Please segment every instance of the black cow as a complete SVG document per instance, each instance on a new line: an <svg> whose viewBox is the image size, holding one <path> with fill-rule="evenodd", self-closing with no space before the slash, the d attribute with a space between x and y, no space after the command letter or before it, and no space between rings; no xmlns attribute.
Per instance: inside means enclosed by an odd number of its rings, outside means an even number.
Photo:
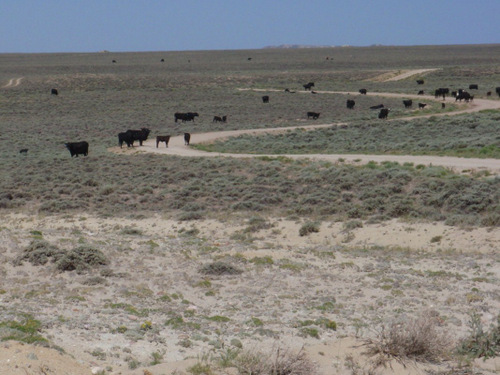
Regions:
<svg viewBox="0 0 500 375"><path fill-rule="evenodd" d="M490 91L489 90L486 94L486 96L491 96L492 92Z"/></svg>
<svg viewBox="0 0 500 375"><path fill-rule="evenodd" d="M215 116L214 115L213 122L220 122L224 121L221 119L223 118L219 116Z"/></svg>
<svg viewBox="0 0 500 375"><path fill-rule="evenodd" d="M404 103L405 108L409 108L412 107L413 102L412 101L411 99L407 100L403 100L403 105Z"/></svg>
<svg viewBox="0 0 500 375"><path fill-rule="evenodd" d="M160 61L163 62L165 61L163 57Z"/></svg>
<svg viewBox="0 0 500 375"><path fill-rule="evenodd" d="M442 103L442 107L440 108L445 109L445 103Z"/></svg>
<svg viewBox="0 0 500 375"><path fill-rule="evenodd" d="M113 63L117 63L117 61L113 59L112 62Z"/></svg>
<svg viewBox="0 0 500 375"><path fill-rule="evenodd" d="M54 88L51 89L51 94L54 95L58 95L58 90Z"/></svg>
<svg viewBox="0 0 500 375"><path fill-rule="evenodd" d="M418 83L416 84L423 85L424 84L424 80L423 79L419 79L415 81Z"/></svg>
<svg viewBox="0 0 500 375"><path fill-rule="evenodd" d="M167 136L157 136L156 139L156 147L157 149L160 142L165 142L167 148L170 139L170 135L165 135Z"/></svg>
<svg viewBox="0 0 500 375"><path fill-rule="evenodd" d="M222 116L222 122L225 123L227 122L227 115L223 115L225 116Z"/></svg>
<svg viewBox="0 0 500 375"><path fill-rule="evenodd" d="M444 101L445 99L445 95L449 93L449 88L439 88L435 90L435 98L439 98L437 97L442 96Z"/></svg>
<svg viewBox="0 0 500 375"><path fill-rule="evenodd" d="M384 108L384 105L382 104L378 104L380 105L375 105L370 107L370 109L374 110Z"/></svg>
<svg viewBox="0 0 500 375"><path fill-rule="evenodd" d="M419 109L421 109L425 108L427 104L425 103L419 103L418 105Z"/></svg>
<svg viewBox="0 0 500 375"><path fill-rule="evenodd" d="M349 109L354 109L355 103L355 101L350 99L348 99L346 103L346 107Z"/></svg>
<svg viewBox="0 0 500 375"><path fill-rule="evenodd" d="M141 147L143 145L143 141L147 140L148 136L150 133L150 129L144 128L139 129L141 130L127 130L132 136L132 147L134 141L139 141Z"/></svg>
<svg viewBox="0 0 500 375"><path fill-rule="evenodd" d="M190 133L184 133L184 137L185 145L189 145L190 144L190 140L191 136Z"/></svg>
<svg viewBox="0 0 500 375"><path fill-rule="evenodd" d="M469 102L471 100L471 96L468 92L463 90L464 89L459 89L456 95L456 100L454 101L460 101L464 100L467 102Z"/></svg>
<svg viewBox="0 0 500 375"><path fill-rule="evenodd" d="M320 113L312 112L307 112L307 118L309 119L311 117L314 119L318 119L320 115Z"/></svg>
<svg viewBox="0 0 500 375"><path fill-rule="evenodd" d="M118 134L118 138L120 147L121 149L123 145L123 143L126 143L128 148L133 146L133 142L131 133L127 132L122 132Z"/></svg>
<svg viewBox="0 0 500 375"><path fill-rule="evenodd" d="M496 90L496 92L500 97L500 87L496 87L495 92Z"/></svg>
<svg viewBox="0 0 500 375"><path fill-rule="evenodd" d="M366 95L367 93L367 89L363 89L365 88L359 90L360 95L361 94Z"/></svg>
<svg viewBox="0 0 500 375"><path fill-rule="evenodd" d="M27 155L28 151L28 149L22 149L18 152L21 154Z"/></svg>
<svg viewBox="0 0 500 375"><path fill-rule="evenodd" d="M315 86L314 82L310 82L308 83L303 85L304 89L307 90L311 90L311 88Z"/></svg>
<svg viewBox="0 0 500 375"><path fill-rule="evenodd" d="M478 84L470 84L469 87L470 91L471 90L473 89L478 90Z"/></svg>
<svg viewBox="0 0 500 375"><path fill-rule="evenodd" d="M183 122L189 121L193 121L194 123L194 118L199 116L199 114L195 112L189 112L187 113L176 113L174 114L175 122L180 119Z"/></svg>
<svg viewBox="0 0 500 375"><path fill-rule="evenodd" d="M423 90L419 90L421 91L418 91L417 95L424 95L424 91Z"/></svg>
<svg viewBox="0 0 500 375"><path fill-rule="evenodd" d="M79 154L86 156L88 155L88 150L89 146L88 142L84 141L80 142L75 142L65 143L66 148L70 151L71 157L76 156L77 158Z"/></svg>
<svg viewBox="0 0 500 375"><path fill-rule="evenodd" d="M120 147L122 147L123 143L127 143L127 147L133 147L133 143L136 141L139 141L141 147L143 145L143 141L147 140L147 138L150 132L150 129L144 128L139 129L141 130L127 130L126 132L120 133L118 134L119 142Z"/></svg>
<svg viewBox="0 0 500 375"><path fill-rule="evenodd" d="M269 96L265 95L267 96L262 96L262 99L263 103L269 103Z"/></svg>
<svg viewBox="0 0 500 375"><path fill-rule="evenodd" d="M386 119L388 116L390 109L386 108L382 108L379 113L378 118L381 119Z"/></svg>

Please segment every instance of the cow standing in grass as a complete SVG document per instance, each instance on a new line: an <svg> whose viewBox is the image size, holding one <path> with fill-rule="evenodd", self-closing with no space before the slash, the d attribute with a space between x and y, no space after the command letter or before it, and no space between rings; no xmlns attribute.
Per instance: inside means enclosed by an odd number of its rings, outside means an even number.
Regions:
<svg viewBox="0 0 500 375"><path fill-rule="evenodd" d="M89 143L85 141L81 141L83 142L73 142L65 143L66 148L70 151L71 157L81 155L87 156L88 154Z"/></svg>

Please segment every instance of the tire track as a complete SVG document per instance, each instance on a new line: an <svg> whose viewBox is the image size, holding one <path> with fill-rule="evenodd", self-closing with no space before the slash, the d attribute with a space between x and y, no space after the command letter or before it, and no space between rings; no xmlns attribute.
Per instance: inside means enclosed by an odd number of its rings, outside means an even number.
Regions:
<svg viewBox="0 0 500 375"><path fill-rule="evenodd" d="M11 88L19 86L24 77L20 77L18 78L11 78L7 84L1 87L4 88Z"/></svg>

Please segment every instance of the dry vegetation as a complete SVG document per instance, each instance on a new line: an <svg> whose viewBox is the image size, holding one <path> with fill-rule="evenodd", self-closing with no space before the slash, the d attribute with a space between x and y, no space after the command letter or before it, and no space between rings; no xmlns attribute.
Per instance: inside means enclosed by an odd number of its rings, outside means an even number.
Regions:
<svg viewBox="0 0 500 375"><path fill-rule="evenodd" d="M50 346L73 355L100 374L370 374L382 374L402 364L420 373L476 373L491 374L499 370L499 268L500 180L485 173L458 175L442 167L385 162L358 166L278 157L235 160L224 158L209 159L147 154L118 155L107 150L117 144L117 132L143 127L152 128L151 136L228 129L266 128L307 124L306 111L320 112L323 123L349 122L349 126L308 132L296 130L262 139L244 137L215 147L268 153L356 152L379 153L424 153L499 158L498 112L412 120L380 122L368 107L381 102L394 108L391 117L410 117L397 98L361 97L354 112L345 108L345 95L285 94L284 89L301 91L303 82L316 81L316 90L355 91L364 86L371 92L417 93L416 77L390 83L372 78L403 69L440 68L425 75L425 90L479 84L478 98L500 86L499 46L469 46L465 47L357 48L167 53L0 55L0 87L13 78L24 77L18 86L1 88L0 138L0 338ZM372 230L386 237L396 221L405 223L391 245L381 245L375 235L362 243L355 240ZM90 143L89 157L71 158L63 142L85 140ZM415 244L400 247L398 242L420 230L422 221L446 229L433 233L428 225ZM200 112L195 123L174 123L174 112ZM242 91L238 88L268 89L272 101L264 107L260 92ZM228 115L228 124L212 124L213 115ZM429 106L425 114L440 113L438 106ZM453 240L470 236L466 247ZM50 95L50 88L58 88L59 96Z"/></svg>

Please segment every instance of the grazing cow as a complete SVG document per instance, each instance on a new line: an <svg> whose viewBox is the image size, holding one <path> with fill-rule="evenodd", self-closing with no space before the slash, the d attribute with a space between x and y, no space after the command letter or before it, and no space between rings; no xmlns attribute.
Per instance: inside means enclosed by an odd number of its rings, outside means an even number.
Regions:
<svg viewBox="0 0 500 375"><path fill-rule="evenodd" d="M469 87L470 91L471 90L473 89L478 90L478 84L470 84Z"/></svg>
<svg viewBox="0 0 500 375"><path fill-rule="evenodd" d="M421 91L418 91L417 95L424 95L424 91L423 90L419 90Z"/></svg>
<svg viewBox="0 0 500 375"><path fill-rule="evenodd" d="M444 109L445 109L445 103L442 103L441 108Z"/></svg>
<svg viewBox="0 0 500 375"><path fill-rule="evenodd" d="M403 100L403 105L404 103L405 108L409 108L412 107L413 102L412 101L411 99L407 100Z"/></svg>
<svg viewBox="0 0 500 375"><path fill-rule="evenodd" d="M309 119L311 117L314 119L318 119L320 115L320 113L312 112L307 112L307 118Z"/></svg>
<svg viewBox="0 0 500 375"><path fill-rule="evenodd" d="M141 128L141 130L128 130L125 132L119 133L118 136L120 148L122 148L123 143L127 143L127 147L133 147L134 140L135 141L139 141L141 147L144 141L146 140L150 132L150 129L145 128Z"/></svg>
<svg viewBox="0 0 500 375"><path fill-rule="evenodd" d="M117 61L113 59L112 62L113 63L117 63Z"/></svg>
<svg viewBox="0 0 500 375"><path fill-rule="evenodd" d="M269 96L265 95L267 96L262 96L262 99L263 103L269 103Z"/></svg>
<svg viewBox="0 0 500 375"><path fill-rule="evenodd" d="M52 88L51 91L51 95L58 95L58 90L54 88Z"/></svg>
<svg viewBox="0 0 500 375"><path fill-rule="evenodd" d="M447 88L439 88L435 90L435 98L439 98L437 97L442 96L444 101L445 99L445 95L449 93L449 89Z"/></svg>
<svg viewBox="0 0 500 375"><path fill-rule="evenodd" d="M374 110L384 108L384 105L382 104L378 104L380 105L375 105L370 107L370 109Z"/></svg>
<svg viewBox="0 0 500 375"><path fill-rule="evenodd" d="M386 108L382 108L379 113L378 118L381 119L387 119L390 109Z"/></svg>
<svg viewBox="0 0 500 375"><path fill-rule="evenodd" d="M27 155L28 149L22 149L18 152L21 154Z"/></svg>
<svg viewBox="0 0 500 375"><path fill-rule="evenodd" d="M194 123L194 118L199 116L199 114L195 112L189 112L187 113L176 113L174 114L175 122L180 119L183 122L189 121L193 121Z"/></svg>
<svg viewBox="0 0 500 375"><path fill-rule="evenodd" d="M227 122L227 115L223 115L225 116L222 116L222 122L225 123Z"/></svg>
<svg viewBox="0 0 500 375"><path fill-rule="evenodd" d="M492 92L490 91L489 90L486 94L486 96L491 96Z"/></svg>
<svg viewBox="0 0 500 375"><path fill-rule="evenodd" d="M163 57L160 61L163 62L165 61Z"/></svg>
<svg viewBox="0 0 500 375"><path fill-rule="evenodd" d="M79 154L86 156L88 155L88 150L89 146L88 142L84 141L80 142L75 142L65 143L66 148L70 151L71 157L76 156L77 158Z"/></svg>
<svg viewBox="0 0 500 375"><path fill-rule="evenodd" d="M461 89L459 89L457 94L456 95L456 100L454 101L460 101L464 100L467 102L469 102L471 100L471 96L468 92Z"/></svg>
<svg viewBox="0 0 500 375"><path fill-rule="evenodd" d="M496 87L496 89L495 90L499 97L500 95L500 87Z"/></svg>
<svg viewBox="0 0 500 375"><path fill-rule="evenodd" d="M416 83L420 85L423 85L424 84L424 80L423 79L420 79L416 80Z"/></svg>
<svg viewBox="0 0 500 375"><path fill-rule="evenodd" d="M457 95L457 91L452 91L451 94L452 97L456 97Z"/></svg>
<svg viewBox="0 0 500 375"><path fill-rule="evenodd" d="M310 82L308 83L303 85L304 88L307 92L307 90L311 90L311 88L315 86L314 82Z"/></svg>
<svg viewBox="0 0 500 375"><path fill-rule="evenodd" d="M247 60L250 61L253 59L250 57L248 57Z"/></svg>
<svg viewBox="0 0 500 375"><path fill-rule="evenodd" d="M425 108L427 104L425 103L419 103L418 105L419 109L421 109Z"/></svg>
<svg viewBox="0 0 500 375"><path fill-rule="evenodd" d="M363 89L365 88L359 90L360 95L361 94L366 95L367 93L367 89Z"/></svg>
<svg viewBox="0 0 500 375"><path fill-rule="evenodd" d="M220 122L224 121L221 119L223 118L219 116L215 116L214 115L213 122Z"/></svg>
<svg viewBox="0 0 500 375"><path fill-rule="evenodd" d="M348 99L346 103L346 107L349 109L354 109L355 103L355 101L350 99Z"/></svg>
<svg viewBox="0 0 500 375"><path fill-rule="evenodd" d="M166 147L168 148L168 144L170 139L170 135L165 135L167 136L157 136L156 139L156 147L157 149L160 142L165 142Z"/></svg>
<svg viewBox="0 0 500 375"><path fill-rule="evenodd" d="M184 137L185 145L189 145L190 144L190 140L191 136L190 133L184 133Z"/></svg>

